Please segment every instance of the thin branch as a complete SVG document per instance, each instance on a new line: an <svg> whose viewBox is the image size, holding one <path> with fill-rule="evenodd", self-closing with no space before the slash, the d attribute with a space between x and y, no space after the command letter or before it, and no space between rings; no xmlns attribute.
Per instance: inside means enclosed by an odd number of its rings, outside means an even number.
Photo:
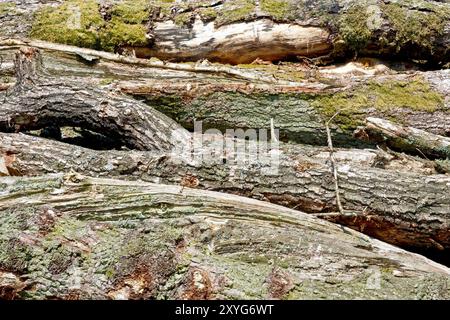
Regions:
<svg viewBox="0 0 450 320"><path fill-rule="evenodd" d="M337 203L338 209L341 215L345 215L345 213L341 202L339 189L338 176L336 165L336 162L334 156L334 152L331 134L330 128L330 124L335 117L341 112L339 111L338 111L325 123L326 127L328 144L330 156L330 159L332 167L335 184L336 201Z"/></svg>

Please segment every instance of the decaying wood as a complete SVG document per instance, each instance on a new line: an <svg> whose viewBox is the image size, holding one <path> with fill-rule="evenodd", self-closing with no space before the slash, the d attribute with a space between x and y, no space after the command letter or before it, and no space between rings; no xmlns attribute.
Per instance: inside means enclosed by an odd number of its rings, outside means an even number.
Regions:
<svg viewBox="0 0 450 320"><path fill-rule="evenodd" d="M114 54L112 53L77 47L36 40L16 39L5 39L0 41L0 49L7 50L19 48L24 46L28 46L53 52L71 54L76 57L83 59L82 57L90 57L107 61L144 67L167 70L215 74L222 75L227 75L231 77L235 77L239 79L267 83L283 84L288 85L296 82L283 81L267 75L261 74L257 71L247 70L226 65L203 63L194 64L166 62L158 59L152 60Z"/></svg>
<svg viewBox="0 0 450 320"><path fill-rule="evenodd" d="M155 44L148 48L135 48L136 54L142 57L156 57L167 60L171 59L179 61L207 59L224 63L250 63L258 58L269 61L280 60L290 56L319 56L329 54L332 49L329 32L323 28L284 23L276 23L268 19L237 23L215 27L214 21L204 23L198 16L191 28L176 25L173 21L163 22L156 22L153 31L155 35Z"/></svg>
<svg viewBox="0 0 450 320"><path fill-rule="evenodd" d="M394 244L448 263L450 245L450 70L444 70L450 59L450 6L446 3L420 0L402 1L343 0L277 1L275 12L268 1L226 0L212 3L189 0L169 4L158 1L87 1L79 25L64 26L64 21L41 21L45 32L31 32L41 9L66 10L59 0L19 0L0 4L0 299L194 299L409 298L450 299L450 269L420 256L389 245ZM142 42L131 32L116 43L104 46L104 32L123 24L126 30L138 30ZM225 137L220 133L230 129L270 129L271 144L263 143L267 135L260 132L258 143L235 132ZM126 2L141 11L131 27L117 6ZM198 120L210 132L190 133ZM51 41L87 46L96 50L42 41L48 34ZM55 23L63 32L52 36L48 23ZM279 128L283 142L279 145L273 131ZM82 40L87 34L94 40L89 46ZM71 10L82 2L73 0ZM391 149L416 155L401 154Z"/></svg>
<svg viewBox="0 0 450 320"><path fill-rule="evenodd" d="M36 176L48 173L75 171L91 176L118 177L173 184L236 194L279 204L311 213L337 212L333 173L328 162L329 152L327 148L300 146L281 146L278 171L270 175L273 165L267 155L242 163L237 160L255 157L243 151L233 159L233 154L217 155L212 162L209 157L204 161L184 156L178 152L160 153L129 151L96 151L45 139L18 134L0 134L0 157L6 165L6 174ZM336 160L340 194L343 207L347 213L355 213L356 217L349 219L345 216L332 218L333 220L348 224L359 230L391 243L419 248L436 248L436 242L447 249L450 245L450 233L448 228L450 220L450 176L434 174L432 162L420 162L388 158L384 154L373 150L336 150L334 156ZM206 136L203 149L196 151L198 156L212 154Z"/></svg>
<svg viewBox="0 0 450 320"><path fill-rule="evenodd" d="M36 69L36 61L40 61L39 53L36 49L22 48L16 57L16 86L9 92L4 92L1 97L0 129L5 132L17 132L25 130L32 130L56 125L80 126L103 134L121 142L122 145L139 150L167 150L173 147L175 143L189 139L190 134L175 122L162 114L137 101L91 85L70 80L66 81L39 73Z"/></svg>
<svg viewBox="0 0 450 320"><path fill-rule="evenodd" d="M353 132L358 126L363 124L366 117L374 117L396 119L406 125L444 136L450 134L449 99L450 85L449 78L450 70L422 72L418 71L412 74L394 74L390 75L325 77L296 79L295 75L305 71L274 66L267 68L250 69L213 64L201 65L168 63L120 56L109 53L37 41L10 41L4 41L0 53L5 64L12 66L14 54L21 45L28 45L41 50L43 65L46 73L61 80L69 79L79 83L88 81L90 87L96 84L106 89L119 90L142 100L147 104L177 121L186 128L193 129L195 120L203 122L203 128L269 128L271 118L280 132L281 139L296 142L327 145L326 133L323 123L334 114L320 103L320 99L324 98L342 100L343 96L349 99L355 95L361 98L354 103L368 102L352 111L344 110L341 116L336 118L331 128L334 143L338 146L349 146L362 143L352 137ZM373 105L380 97L372 95L370 84L377 83L397 86L397 90L410 81L420 81L433 94L442 96L442 102L435 106L435 110L420 110L420 102L427 97L427 92L415 92L419 99L414 106L400 105L378 110ZM88 63L79 57L86 55L99 58L93 63ZM409 91L399 92L404 95L412 95ZM284 74L285 80L276 78Z"/></svg>
<svg viewBox="0 0 450 320"><path fill-rule="evenodd" d="M148 55L179 60L212 59L223 62L251 62L258 57L272 60L291 58L297 55L309 57L353 55L357 52L364 54L381 53L386 56L401 56L407 59L425 60L430 63L442 65L448 62L448 51L450 40L450 34L447 22L450 10L447 3L420 0L408 1L381 2L370 0L315 0L311 1L285 0L265 6L265 1L247 1L225 0L218 4L209 8L214 14L207 18L201 13L206 3L195 0L189 0L172 4L167 7L167 2L155 0L147 2L152 9L146 12L148 17L143 19L146 26L146 42L136 46L118 43L117 46L143 56ZM61 1L24 1L15 1L14 8L0 12L0 21L4 25L0 29L0 37L18 37L29 38L35 18L34 12L47 6L56 11ZM417 26L421 26L421 33L417 38L407 32ZM164 5L170 13L163 14L161 9ZM99 5L105 1L98 0ZM80 27L80 32L86 32Z"/></svg>
<svg viewBox="0 0 450 320"><path fill-rule="evenodd" d="M236 196L175 186L92 178L72 174L67 176L57 175L35 178L2 178L0 197L0 269L0 290L6 298L121 299L179 298L183 299L280 298L298 299L303 298L419 298L448 299L450 293L448 285L450 270L421 256L407 252L356 232L283 207Z"/></svg>
<svg viewBox="0 0 450 320"><path fill-rule="evenodd" d="M392 148L411 152L415 154L419 154L425 157L436 158L450 158L450 138L445 137L433 134L425 131L410 127L406 127L398 124L393 123L387 120L375 118L367 118L366 125L362 130L366 133L362 136L380 143L384 143ZM361 131L357 134L361 137Z"/></svg>

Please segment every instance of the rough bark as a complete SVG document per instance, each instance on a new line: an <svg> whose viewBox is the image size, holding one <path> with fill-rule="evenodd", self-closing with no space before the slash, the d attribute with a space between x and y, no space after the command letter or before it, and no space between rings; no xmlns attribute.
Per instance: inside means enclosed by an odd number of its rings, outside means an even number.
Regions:
<svg viewBox="0 0 450 320"><path fill-rule="evenodd" d="M235 156L229 149L209 159L205 156L217 151L217 144L208 144L205 137L202 149L196 149L196 157L176 151L172 153L154 153L130 151L95 151L54 141L24 135L0 134L0 149L6 174L39 176L43 174L76 171L90 176L131 178L161 183L167 183L236 194L279 204L311 213L323 213L336 212L334 180L328 161L328 149L303 146L281 146L279 165L270 157L271 153L255 155L246 150ZM350 218L334 214L329 216L331 220L348 224L361 231L393 244L418 248L445 249L450 247L449 227L450 217L450 197L450 177L446 175L436 175L431 162L389 158L382 151L366 150L338 150L335 154L342 205L347 212L357 214Z"/></svg>
<svg viewBox="0 0 450 320"><path fill-rule="evenodd" d="M268 128L272 118L280 133L280 138L285 141L326 145L326 135L324 123L337 111L342 112L334 120L331 127L335 145L345 146L363 144L352 136L353 132L359 125L363 125L366 117L388 118L416 128L444 136L450 134L449 98L450 86L449 78L450 70L424 72L383 74L364 75L346 74L329 74L330 68L318 69L316 76L305 75L312 70L290 66L255 66L251 68L226 66L214 64L180 64L118 56L109 53L36 41L10 41L3 41L0 52L5 66L3 74L12 73L14 52L23 44L41 50L44 69L49 76L81 82L88 81L90 87L96 84L106 90L119 90L138 98L172 118L188 129L194 129L194 120L201 121L204 129L213 128L224 130L228 128ZM359 67L360 70L374 70L370 67ZM93 62L86 61L89 57Z"/></svg>
<svg viewBox="0 0 450 320"><path fill-rule="evenodd" d="M189 90L185 90L187 84L161 84L155 81L139 82L122 82L117 85L124 92L143 99L150 106L177 120L186 128L193 129L196 121L202 121L203 128L218 128L224 130L228 128L268 128L272 118L280 133L280 138L284 141L290 141L301 143L326 145L326 133L324 123L337 112L342 111L331 125L333 140L339 146L353 146L359 143L351 136L358 126L363 125L366 117L379 117L388 118L422 130L445 136L450 134L450 123L449 102L446 95L430 88L427 81L422 81L422 73L416 73L417 78L425 89L414 92L412 86L407 82L415 82L414 77L396 76L378 76L372 79L362 80L352 76L355 82L347 86L311 91L306 88L270 88L233 85L213 84L208 85L189 83ZM384 96L376 90L391 90L392 94L385 106L380 103ZM431 77L449 79L449 71L425 74ZM412 97L406 104L394 100L404 95ZM430 109L425 108L423 102L430 103ZM398 88L401 93L394 93Z"/></svg>
<svg viewBox="0 0 450 320"><path fill-rule="evenodd" d="M450 139L442 136L436 135L414 128L402 126L383 119L373 118L368 118L366 121L366 125L357 135L365 139L374 140L379 143L384 143L390 147L399 150L420 154L425 157L428 157L433 159L437 158L450 159Z"/></svg>
<svg viewBox="0 0 450 320"><path fill-rule="evenodd" d="M355 53L405 57L411 59L424 60L437 65L447 63L450 34L448 24L450 13L449 4L422 0L405 1L351 0L315 0L306 2L295 0L264 0L256 2L251 0L226 0L214 5L204 1L184 1L180 3L168 3L164 1L139 1L130 9L130 1L121 1L112 6L105 5L105 1L89 1L83 6L82 1L74 0L70 5L54 6L60 1L10 1L16 4L0 9L0 20L4 26L0 29L0 37L32 36L46 40L94 47L98 49L120 49L129 48L137 54L156 56L164 58L194 60L204 58L225 62L250 62L259 57L272 60L286 59L298 55L308 57L354 55ZM86 20L93 22L75 26L66 24L61 19L70 20L77 5ZM56 19L40 20L32 15L43 8L50 8L59 14ZM114 27L117 20L132 29L124 39ZM127 14L136 16L130 23ZM116 9L121 2L126 4L120 9ZM422 33L414 34L419 27ZM229 38L223 38L221 34L227 34ZM116 19L108 20L111 16Z"/></svg>
<svg viewBox="0 0 450 320"><path fill-rule="evenodd" d="M4 298L46 299L134 299L167 298L194 299L269 298L308 299L415 298L448 299L450 293L448 285L450 270L421 256L404 251L361 234L283 207L235 196L174 186L103 179L94 179L73 174L26 178L2 178L0 182L3 187L0 196L0 290Z"/></svg>
<svg viewBox="0 0 450 320"><path fill-rule="evenodd" d="M12 58L16 50L22 47L27 46L39 49L44 53L45 64L47 69L54 74L70 76L78 75L97 75L105 77L113 75L116 79L152 78L159 79L163 76L177 79L195 74L198 79L210 80L212 76L216 75L215 80L224 80L224 76L231 79L251 81L257 83L269 83L283 85L296 84L294 79L288 79L284 81L260 70L248 68L241 68L234 66L219 64L214 64L204 61L195 64L189 63L176 63L155 59L144 59L131 56L120 55L107 52L37 40L23 39L5 39L0 41L0 54L3 62L1 66L6 74L13 72L14 68ZM107 62L121 63L116 65ZM308 83L313 88L314 84ZM138 71L134 67L139 67ZM161 73L158 69L166 73ZM92 74L92 70L97 71Z"/></svg>
<svg viewBox="0 0 450 320"><path fill-rule="evenodd" d="M435 134L446 143L449 132L450 70L422 71L449 66L450 4L433 1L273 0L178 1L173 3L158 0L88 1L17 0L0 3L0 132L0 177L0 201L0 298L76 298L172 298L195 299L236 298L450 298L448 269L422 257L396 248L330 222L339 223L391 243L443 260L450 258L450 182L447 144L436 146ZM203 129L256 128L281 129L281 139L292 142L329 145L375 147L373 140L363 143L352 134L369 116L392 120L396 136L383 129L382 149L336 149L331 164L329 150L319 146L273 144L255 143L214 134L189 134L195 120L203 120ZM410 136L402 137L403 150L414 151L418 143L413 134L434 138L419 148L423 159L390 151L398 143L400 123ZM325 123L333 116L331 136L326 134ZM336 190L339 186L342 209L336 205ZM348 63L323 66L343 57ZM364 132L370 138L374 131L373 125ZM268 137L260 132L260 141ZM173 63L180 60L197 62Z"/></svg>
<svg viewBox="0 0 450 320"><path fill-rule="evenodd" d="M15 57L16 83L11 91L2 93L2 99L0 121L0 129L4 132L15 132L38 129L51 126L80 126L107 136L125 146L140 150L167 150L173 148L175 143L189 139L190 134L175 122L162 114L137 101L85 83L55 78L40 72L40 56L38 50L31 48L22 48Z"/></svg>

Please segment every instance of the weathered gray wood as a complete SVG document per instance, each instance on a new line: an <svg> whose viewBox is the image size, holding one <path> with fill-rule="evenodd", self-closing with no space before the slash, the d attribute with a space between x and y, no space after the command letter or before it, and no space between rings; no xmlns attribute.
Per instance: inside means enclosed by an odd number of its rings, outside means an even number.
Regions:
<svg viewBox="0 0 450 320"><path fill-rule="evenodd" d="M206 58L230 63L251 62L257 58L276 60L299 56L313 57L324 56L323 60L338 56L360 54L379 54L427 61L433 64L444 64L448 62L448 51L450 39L448 24L450 10L449 3L423 0L382 2L374 0L315 0L306 2L297 0L226 0L212 7L209 2L192 0L175 3L155 0L135 2L134 10L130 10L130 1L115 1L115 5L99 7L105 0L87 2L94 5L88 9L80 6L81 15L94 25L67 26L61 19L70 19L79 2L73 1L71 6L57 7L58 1L14 1L16 5L4 8L0 12L0 37L35 37L75 44L125 50L143 56L155 56L168 59L197 59ZM124 40L114 29L113 21L106 19L112 12L118 20L129 25L130 30ZM38 20L39 15L32 15L40 9L51 6L54 12L60 10L59 19L47 21ZM123 14L114 10L118 4L128 2ZM124 16L133 14L135 22L130 23ZM39 26L31 32L33 24ZM79 37L73 35L74 31L78 31ZM96 40L84 41L83 37ZM414 32L421 27L420 34Z"/></svg>
<svg viewBox="0 0 450 320"><path fill-rule="evenodd" d="M152 298L217 299L249 298L326 299L403 299L408 298L449 299L449 288L450 270L421 256L404 251L356 232L309 216L303 213L270 204L236 196L166 185L91 178L72 174L25 178L0 178L0 290L3 298L46 299L148 299Z"/></svg>
<svg viewBox="0 0 450 320"><path fill-rule="evenodd" d="M0 129L5 132L17 132L38 129L50 126L80 126L105 135L118 141L125 146L141 150L168 150L176 144L189 139L190 134L179 125L171 119L140 102L90 84L77 82L76 80L63 80L46 75L44 71L40 70L40 56L39 51L33 48L23 48L17 54L15 59L16 73L16 85L8 91L3 91L0 95L1 104Z"/></svg>
<svg viewBox="0 0 450 320"><path fill-rule="evenodd" d="M388 118L409 126L444 136L450 134L449 98L450 86L450 70L424 72L383 74L364 75L323 73L332 69L319 69L315 77L305 76L306 70L291 66L257 66L253 68L233 67L215 64L180 64L118 56L109 53L36 41L4 41L0 54L11 71L14 54L22 44L41 50L44 70L49 76L81 82L88 81L90 87L96 84L105 90L119 90L142 100L152 107L172 118L188 129L194 129L194 120L202 121L204 129L213 128L224 130L230 128L268 128L272 118L282 140L326 145L325 123L337 110L342 112L334 119L331 128L335 145L346 146L363 144L352 136L353 132L359 125L363 125L366 117ZM79 55L88 55L100 59L93 64L83 61ZM10 77L4 88L9 87L14 79Z"/></svg>
<svg viewBox="0 0 450 320"><path fill-rule="evenodd" d="M366 118L366 125L357 135L377 142L385 144L392 148L403 151L407 151L427 157L433 158L441 158L445 159L450 158L450 138L432 134L425 131L410 127L402 126L383 119L375 118Z"/></svg>
<svg viewBox="0 0 450 320"><path fill-rule="evenodd" d="M180 185L241 195L275 203L311 213L322 213L337 212L333 174L328 162L329 154L326 148L302 146L281 146L278 172L270 171L277 167L269 158L244 152L235 157L220 155L210 158L191 159L183 157L180 153L156 153L129 151L96 151L35 137L13 134L0 134L0 155L7 175L29 175L36 176L47 173L67 172L73 170L90 176L119 177ZM419 248L441 249L450 247L450 197L450 177L446 175L436 175L433 162L411 160L386 156L383 152L371 150L339 150L335 153L341 198L344 209L350 213L356 213L357 217L331 216L332 221L341 222L391 243ZM196 153L207 155L212 150L206 139L202 149ZM244 156L260 157L240 163Z"/></svg>
<svg viewBox="0 0 450 320"><path fill-rule="evenodd" d="M361 146L351 133L368 117L384 118L441 136L449 136L449 70L421 72L416 67L439 68L450 62L450 5L436 1L260 0L224 0L211 7L210 1L117 1L106 6L103 0L71 1L16 0L0 3L0 132L0 158L0 176L22 176L0 178L0 298L175 298L196 299L233 298L449 298L449 270L422 257L397 249L351 230L267 202L280 204L342 224L391 243L424 252L440 251L439 260L449 255L450 176L436 173L449 172L448 160L431 161L381 150L335 150L341 199L346 213L337 212L335 186L326 148L285 144L268 154L281 156L277 173L266 159L254 159L255 153L241 152L255 161L238 165L230 160L230 150L209 162L188 159L189 153L181 154L177 148L191 146L192 135L179 125L192 129L194 120L203 120L204 128L268 128L272 121L284 140L321 144L326 142L324 122L339 111L332 125L332 137L334 145ZM12 132L42 129L41 135L54 138L81 129L82 136L63 138L63 143ZM220 137L201 135L205 142L199 153L207 154ZM44 21L38 11L50 6L63 12ZM361 57L343 65L317 67L339 58L351 59ZM81 143L98 149L123 148L128 150L93 151L66 143ZM90 47L96 50L34 40L30 37ZM294 59L301 63L274 65L267 61ZM194 63L175 63L154 58L198 61ZM79 5L82 20L70 22ZM400 63L367 58L363 55L404 61ZM231 63L248 63L234 67L199 59ZM79 176L75 171L95 177L123 179L109 180ZM434 157L442 148L424 151ZM257 199L241 198L230 193Z"/></svg>

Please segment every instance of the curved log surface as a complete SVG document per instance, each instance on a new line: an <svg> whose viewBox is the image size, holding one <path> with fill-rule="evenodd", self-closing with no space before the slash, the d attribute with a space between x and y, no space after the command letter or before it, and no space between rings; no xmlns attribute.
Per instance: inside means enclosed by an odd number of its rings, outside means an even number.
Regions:
<svg viewBox="0 0 450 320"><path fill-rule="evenodd" d="M264 0L184 1L150 0L9 0L0 2L0 298L13 299L219 299L382 298L449 299L449 268L402 249L418 252L450 266L450 160L448 156L450 80L450 5L441 1L402 0ZM370 237L403 247L399 249Z"/></svg>
<svg viewBox="0 0 450 320"><path fill-rule="evenodd" d="M73 80L65 82L46 75L40 70L39 63L40 59L39 52L35 49L23 48L16 54L16 83L12 90L4 92L1 97L2 101L1 107L2 113L0 117L0 129L5 132L15 132L38 129L54 125L81 126L92 131L101 133L128 147L140 150L167 150L173 148L176 143L181 143L190 138L190 134L171 119L135 100L106 91L86 83L81 84Z"/></svg>
<svg viewBox="0 0 450 320"><path fill-rule="evenodd" d="M376 117L387 118L408 126L445 136L450 134L449 98L450 86L450 70L422 72L394 72L369 75L353 74L329 75L320 73L329 69L320 69L316 75L308 74L312 70L290 66L258 65L233 67L215 64L180 64L125 57L103 52L37 41L8 41L1 42L0 55L9 73L14 73L13 60L14 54L21 45L41 50L43 70L48 76L71 82L88 82L91 87L96 85L105 89L104 95L109 96L106 90L111 90L114 97L117 89L138 98L151 107L165 114L190 130L194 129L194 121L202 121L203 129L216 128L223 130L230 128L269 128L271 119L280 131L280 138L284 141L326 145L326 134L324 123L339 110L331 126L334 144L338 146L371 146L353 138L353 131L364 124L366 117ZM375 67L357 67L361 71L373 70L382 63L369 59ZM9 76L9 85L15 77ZM88 57L95 62L86 61Z"/></svg>
<svg viewBox="0 0 450 320"><path fill-rule="evenodd" d="M448 286L450 270L421 256L401 250L358 233L283 207L235 196L174 186L103 179L93 179L74 174L65 176L45 176L38 178L1 178L0 227L0 288L10 296L31 299L55 298L124 299L175 298L194 299L269 298L308 299L375 298L421 298L448 299L450 293Z"/></svg>
<svg viewBox="0 0 450 320"><path fill-rule="evenodd" d="M298 55L310 57L324 56L335 57L357 53L396 56L425 61L435 65L442 65L449 62L448 53L450 38L449 26L450 8L448 3L421 0L405 1L351 0L315 0L306 2L295 0L226 0L216 4L205 1L190 0L181 2L152 0L123 0L111 4L105 1L90 0L86 1L72 0L64 2L16 0L8 2L0 8L0 37L29 37L99 49L128 50L132 53L179 60L204 58L233 63L245 62L250 63L257 57L268 59L284 59ZM420 27L421 33L415 33Z"/></svg>
<svg viewBox="0 0 450 320"><path fill-rule="evenodd" d="M251 159L251 154L244 153L227 158L218 154L212 159L205 156L216 150L213 143L209 148L206 137L203 149L195 151L198 157L202 153L205 158L184 157L179 153L153 153L130 151L96 151L40 138L23 135L0 134L0 153L6 175L29 175L38 176L42 174L75 171L91 176L110 177L122 177L163 183L167 183L236 194L272 202L311 213L327 213L336 211L334 182L328 161L329 154L326 148L282 146L278 164L268 156L245 161L238 159ZM403 158L387 158L384 154L371 150L338 150L336 154L341 200L346 211L357 214L351 217L331 215L330 219L347 224L389 243L416 248L448 249L450 245L449 229L450 215L450 177L446 175L437 175L432 162L407 161Z"/></svg>

